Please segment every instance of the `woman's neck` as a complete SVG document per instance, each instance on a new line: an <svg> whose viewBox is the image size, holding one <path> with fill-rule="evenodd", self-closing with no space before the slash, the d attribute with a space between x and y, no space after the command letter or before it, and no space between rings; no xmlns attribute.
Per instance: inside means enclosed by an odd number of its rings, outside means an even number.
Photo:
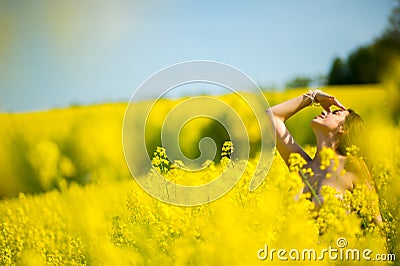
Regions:
<svg viewBox="0 0 400 266"><path fill-rule="evenodd" d="M317 143L316 157L315 155L314 160L316 160L320 162L320 152L325 148L330 148L335 151L336 155L339 157L341 157L341 155L336 151L337 147L337 140L335 140L335 136L331 135L329 136L319 135L321 136L316 136Z"/></svg>
<svg viewBox="0 0 400 266"><path fill-rule="evenodd" d="M337 141L332 138L327 138L321 139L317 138L317 150L318 152L322 150L324 148L330 148L334 150L336 150L337 145Z"/></svg>

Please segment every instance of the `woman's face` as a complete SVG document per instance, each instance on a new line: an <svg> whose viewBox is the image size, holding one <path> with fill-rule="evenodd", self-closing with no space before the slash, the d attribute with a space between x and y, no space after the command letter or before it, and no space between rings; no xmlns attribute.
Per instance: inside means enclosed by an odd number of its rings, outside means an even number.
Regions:
<svg viewBox="0 0 400 266"><path fill-rule="evenodd" d="M327 130L331 132L335 132L339 129L340 125L342 125L346 117L349 113L347 110L336 110L332 112L328 112L324 111L319 115L317 116L312 120L311 124L313 128L319 128L323 130Z"/></svg>

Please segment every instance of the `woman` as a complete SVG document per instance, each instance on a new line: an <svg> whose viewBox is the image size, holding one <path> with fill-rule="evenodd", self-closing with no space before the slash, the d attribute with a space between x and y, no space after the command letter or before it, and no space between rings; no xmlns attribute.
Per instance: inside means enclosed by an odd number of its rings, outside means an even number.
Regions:
<svg viewBox="0 0 400 266"><path fill-rule="evenodd" d="M313 195L312 200L318 207L324 201L320 193L323 186L329 186L336 189L338 197L342 196L346 190L352 191L356 184L363 179L372 191L374 189L371 184L373 184L368 169L363 161L359 160L350 160L346 155L350 148L360 145L359 141L366 134L363 134L363 121L361 117L351 109L347 109L334 97L319 90L315 90L274 106L269 109L269 113L276 130L276 147L285 162L289 166L289 158L291 153L298 153L306 162L305 168L310 168L314 174L308 177L303 190L303 193L309 192ZM285 125L285 121L304 108L316 103L320 104L324 110L321 114L315 117L311 122L311 127L316 137L317 149L315 158L311 158L295 141ZM331 148L336 154L336 158L327 168L321 167L321 159L320 152L325 148ZM337 107L335 111L330 110L333 107ZM376 218L380 221L380 216Z"/></svg>

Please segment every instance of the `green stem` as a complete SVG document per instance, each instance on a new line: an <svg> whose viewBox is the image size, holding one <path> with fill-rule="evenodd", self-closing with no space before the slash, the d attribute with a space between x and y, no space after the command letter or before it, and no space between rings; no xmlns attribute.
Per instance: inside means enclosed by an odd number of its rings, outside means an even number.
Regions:
<svg viewBox="0 0 400 266"><path fill-rule="evenodd" d="M169 199L169 194L167 186L167 181L165 176L166 172L164 172L164 167L161 163L162 173L162 175L164 179L165 184L165 188L167 195L168 201Z"/></svg>
<svg viewBox="0 0 400 266"><path fill-rule="evenodd" d="M244 208L244 204L242 198L239 187L237 185L237 188L239 196L241 202L242 208Z"/></svg>
<svg viewBox="0 0 400 266"><path fill-rule="evenodd" d="M299 172L300 174L304 183L305 183L311 192L312 196L317 199L317 201L321 206L322 204L322 203L318 196L317 196L316 192L309 182L305 175L300 171Z"/></svg>

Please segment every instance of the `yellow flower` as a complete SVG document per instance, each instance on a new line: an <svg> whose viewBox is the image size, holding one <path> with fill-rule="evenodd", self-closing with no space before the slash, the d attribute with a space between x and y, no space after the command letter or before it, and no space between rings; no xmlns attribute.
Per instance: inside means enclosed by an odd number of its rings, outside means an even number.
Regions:
<svg viewBox="0 0 400 266"><path fill-rule="evenodd" d="M339 162L339 160L334 150L330 148L323 148L320 152L319 154L321 161L320 169L323 170L328 169L326 168L332 167L333 172L334 171L337 169Z"/></svg>
<svg viewBox="0 0 400 266"><path fill-rule="evenodd" d="M221 157L224 157L231 158L232 154L234 151L234 149L232 141L225 141L222 148Z"/></svg>
<svg viewBox="0 0 400 266"><path fill-rule="evenodd" d="M298 172L299 170L303 168L303 166L307 163L303 157L298 153L291 153L289 156L288 163L289 161L289 167L290 171L294 172Z"/></svg>

